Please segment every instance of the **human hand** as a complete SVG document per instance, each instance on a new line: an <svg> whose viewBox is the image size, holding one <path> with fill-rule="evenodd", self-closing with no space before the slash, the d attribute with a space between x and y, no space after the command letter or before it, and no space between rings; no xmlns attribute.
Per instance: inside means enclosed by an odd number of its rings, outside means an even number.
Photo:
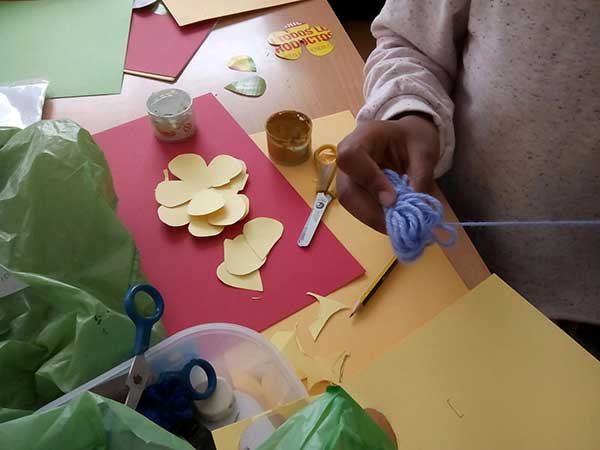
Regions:
<svg viewBox="0 0 600 450"><path fill-rule="evenodd" d="M337 193L341 204L359 220L380 232L386 233L383 208L392 206L396 199L396 192L384 174L382 169L389 168L400 174L407 174L412 188L416 191L426 192L430 190L434 179L434 169L439 157L439 132L434 123L424 116L410 114L395 120L373 120L359 123L355 130L338 144L338 156Z"/></svg>

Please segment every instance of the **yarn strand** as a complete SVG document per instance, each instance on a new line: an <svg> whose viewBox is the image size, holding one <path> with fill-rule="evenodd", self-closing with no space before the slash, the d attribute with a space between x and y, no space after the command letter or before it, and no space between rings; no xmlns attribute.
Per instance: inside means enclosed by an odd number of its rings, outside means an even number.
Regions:
<svg viewBox="0 0 600 450"><path fill-rule="evenodd" d="M449 247L457 241L457 227L581 227L600 226L600 219L572 220L529 220L445 222L443 220L443 206L436 198L430 195L413 191L406 175L400 175L390 169L385 169L384 173L396 190L397 198L393 206L384 210L387 233L390 239L398 260L402 262L412 262L419 258L427 246L436 243L444 247ZM439 238L438 234L447 235L446 239Z"/></svg>

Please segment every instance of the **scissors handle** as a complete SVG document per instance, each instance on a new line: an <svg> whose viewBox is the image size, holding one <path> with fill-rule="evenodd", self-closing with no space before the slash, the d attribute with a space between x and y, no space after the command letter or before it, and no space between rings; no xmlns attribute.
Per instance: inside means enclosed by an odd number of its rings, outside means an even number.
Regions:
<svg viewBox="0 0 600 450"><path fill-rule="evenodd" d="M336 171L337 149L335 145L326 144L315 150L314 156L314 160L317 171L318 178L317 181L317 192L330 192L330 186L333 181Z"/></svg>
<svg viewBox="0 0 600 450"><path fill-rule="evenodd" d="M148 349L153 325L160 320L164 310L164 301L158 290L152 286L147 284L138 284L129 289L125 296L125 309L128 315L133 322L136 328L134 347L134 355L139 355L143 353ZM150 296L154 302L155 310L153 314L147 317L140 314L137 309L135 303L135 296L140 292L144 292Z"/></svg>
<svg viewBox="0 0 600 450"><path fill-rule="evenodd" d="M217 378L215 370L209 362L200 358L196 358L187 363L183 368L180 373L188 387L189 390L192 394L194 400L204 400L212 396L216 388L217 382ZM204 392L198 392L194 386L191 385L190 376L192 369L196 366L200 367L207 375L207 386Z"/></svg>

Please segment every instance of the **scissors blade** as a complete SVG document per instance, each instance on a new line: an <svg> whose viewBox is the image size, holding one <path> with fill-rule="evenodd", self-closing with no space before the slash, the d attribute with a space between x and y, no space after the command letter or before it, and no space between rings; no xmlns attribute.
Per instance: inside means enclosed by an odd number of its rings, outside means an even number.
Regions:
<svg viewBox="0 0 600 450"><path fill-rule="evenodd" d="M135 357L130 369L129 374L126 381L129 391L125 402L126 406L136 409L141 397L151 375L151 371L146 361L144 354L140 354Z"/></svg>
<svg viewBox="0 0 600 450"><path fill-rule="evenodd" d="M308 247L311 242L316 230L327 207L333 198L332 195L326 192L318 192L312 209L298 240L298 247Z"/></svg>

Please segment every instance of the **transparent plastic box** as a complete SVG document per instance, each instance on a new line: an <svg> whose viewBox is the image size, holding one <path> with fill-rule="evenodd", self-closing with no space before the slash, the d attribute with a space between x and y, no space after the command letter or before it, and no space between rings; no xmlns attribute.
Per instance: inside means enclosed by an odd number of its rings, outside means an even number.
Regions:
<svg viewBox="0 0 600 450"><path fill-rule="evenodd" d="M278 406L308 396L307 392L295 373L273 345L259 333L241 326L223 323L211 323L188 328L177 333L149 349L145 354L148 363L156 375L165 371L179 370L192 358L202 358L208 360L214 367L217 375L227 379L233 387L239 407L239 413L235 421L250 417ZM38 412L42 412L64 404L84 392L89 390L110 397L117 398L109 393L111 385L116 386L122 391L132 360L128 360L41 408ZM221 423L205 424L212 430L233 422L229 420Z"/></svg>

